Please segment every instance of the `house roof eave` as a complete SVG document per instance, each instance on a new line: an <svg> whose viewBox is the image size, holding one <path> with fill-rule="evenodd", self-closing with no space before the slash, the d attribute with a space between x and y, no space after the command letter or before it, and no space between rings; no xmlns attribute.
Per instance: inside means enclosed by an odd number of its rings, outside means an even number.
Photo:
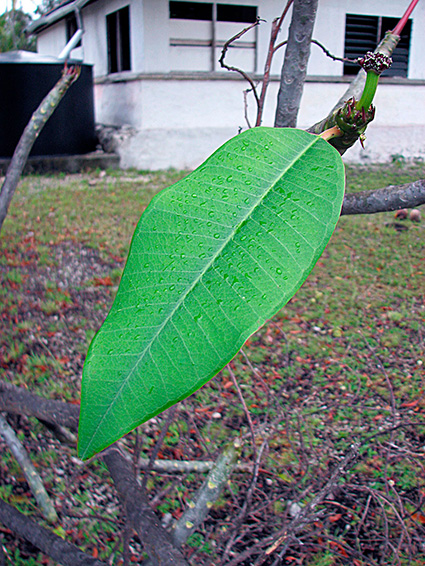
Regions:
<svg viewBox="0 0 425 566"><path fill-rule="evenodd" d="M73 0L65 4L63 4L32 22L26 27L26 32L29 34L37 34L71 14L96 0Z"/></svg>

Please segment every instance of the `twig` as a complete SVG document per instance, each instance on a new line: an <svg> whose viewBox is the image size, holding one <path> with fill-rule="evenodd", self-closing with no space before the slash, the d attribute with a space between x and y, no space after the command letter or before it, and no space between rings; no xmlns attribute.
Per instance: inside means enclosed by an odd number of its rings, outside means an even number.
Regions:
<svg viewBox="0 0 425 566"><path fill-rule="evenodd" d="M377 364L377 366L382 372L384 376L387 386L388 391L390 396L390 403L393 428L397 423L397 416L396 405L393 387L387 371L386 371L382 362L374 350L370 345L362 333L359 330L359 333L362 337L365 344ZM389 496L390 488L388 478L389 456L389 452L387 449L385 459L385 468L383 477L386 491L386 495ZM390 434L390 443L392 443L394 439L394 430L392 430Z"/></svg>
<svg viewBox="0 0 425 566"><path fill-rule="evenodd" d="M58 517L54 507L45 489L40 477L36 471L25 449L17 437L13 429L9 425L1 413L0 416L0 433L21 468L24 475L42 513L46 520L52 523L58 522Z"/></svg>
<svg viewBox="0 0 425 566"><path fill-rule="evenodd" d="M248 129L252 128L249 118L248 105L248 93L252 91L252 87L251 89L247 89L243 91L244 105L244 115L246 123L247 123ZM259 111L259 107L257 103L257 112Z"/></svg>
<svg viewBox="0 0 425 566"><path fill-rule="evenodd" d="M247 406L241 390L237 381L235 374L231 368L230 364L228 364L227 369L229 372L233 383L236 389L238 396L243 408L248 424L251 436L251 441L253 453L253 458L255 461L257 454L255 433L253 424L250 413Z"/></svg>
<svg viewBox="0 0 425 566"><path fill-rule="evenodd" d="M286 5L280 17L273 20L272 25L269 46L264 69L262 84L262 88L257 107L257 112L256 127L261 125L264 106L265 98L270 79L271 66L273 57L276 51L275 44L284 19L290 7L293 3L293 0L288 0Z"/></svg>
<svg viewBox="0 0 425 566"><path fill-rule="evenodd" d="M63 74L56 84L42 101L37 109L33 114L29 122L23 132L10 162L0 194L0 232L7 214L11 201L30 152L36 139L51 116L58 106L68 89L78 77L80 72L78 68L69 68L65 67Z"/></svg>
<svg viewBox="0 0 425 566"><path fill-rule="evenodd" d="M72 544L67 542L52 532L48 530L18 511L8 504L0 499L0 521L3 525L31 543L41 551L63 566L106 566L106 563L90 556L89 556Z"/></svg>
<svg viewBox="0 0 425 566"><path fill-rule="evenodd" d="M288 526L283 529L283 532L277 534L274 543L265 551L265 555L268 556L275 552L281 545L289 541L296 532L306 524L311 522L316 513L316 507L326 499L335 487L340 479L355 463L359 454L359 444L354 444L347 453L340 464L337 465L331 476L324 486L309 503L307 503L293 519ZM278 558L283 558L284 553L280 552ZM287 550L286 544L283 551Z"/></svg>
<svg viewBox="0 0 425 566"><path fill-rule="evenodd" d="M315 39L312 39L311 42L312 43L318 46L325 54L328 57L335 61L346 62L350 63L354 63L356 62L355 58L354 60L349 58L343 57L339 57L332 54L322 43Z"/></svg>
<svg viewBox="0 0 425 566"><path fill-rule="evenodd" d="M167 411L166 420L152 452L148 461L148 465L142 481L141 488L143 491L146 487L147 481L151 472L153 464L157 457L163 442L166 434L175 416L178 405L174 405Z"/></svg>
<svg viewBox="0 0 425 566"><path fill-rule="evenodd" d="M227 52L231 44L239 39L248 32L255 27L259 25L261 21L258 17L257 20L249 26L245 28L236 34L224 43L219 61L221 67L231 71L237 72L243 76L249 83L251 87L253 94L257 104L257 108L258 110L259 100L258 95L256 91L256 86L252 78L244 71L236 67L227 65L224 61Z"/></svg>
<svg viewBox="0 0 425 566"><path fill-rule="evenodd" d="M260 470L260 464L264 449L268 440L264 440L258 452L253 471L252 477L243 506L238 515L233 521L233 534L230 538L223 553L222 559L220 565L224 564L228 556L238 534L240 527L242 524L243 520L248 512L251 505L254 489L257 482L259 470Z"/></svg>

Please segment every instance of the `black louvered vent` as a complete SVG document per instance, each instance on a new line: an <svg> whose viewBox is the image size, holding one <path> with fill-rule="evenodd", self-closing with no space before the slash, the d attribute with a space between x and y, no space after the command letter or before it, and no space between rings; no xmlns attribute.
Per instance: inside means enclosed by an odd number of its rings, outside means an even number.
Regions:
<svg viewBox="0 0 425 566"><path fill-rule="evenodd" d="M408 73L409 54L410 48L410 42L412 21L408 20L402 32L400 40L392 55L393 62L391 68L382 75L384 76L390 76L407 77ZM384 36L386 31L391 30L395 27L399 20L395 18L383 18L382 20L382 30L380 39Z"/></svg>
<svg viewBox="0 0 425 566"><path fill-rule="evenodd" d="M346 14L346 25L344 57L355 59L362 56L368 51L373 51L386 32L394 28L399 19L395 18ZM393 60L393 64L391 68L382 75L389 76L407 77L408 71L409 50L410 46L411 20L409 20L406 25L402 33L401 39L392 56ZM344 75L353 75L358 73L359 65L352 63L344 63Z"/></svg>

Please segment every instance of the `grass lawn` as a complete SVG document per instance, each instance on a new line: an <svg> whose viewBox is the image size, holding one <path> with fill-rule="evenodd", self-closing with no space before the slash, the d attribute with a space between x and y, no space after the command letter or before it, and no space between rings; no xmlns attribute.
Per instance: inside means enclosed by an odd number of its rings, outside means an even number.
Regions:
<svg viewBox="0 0 425 566"><path fill-rule="evenodd" d="M248 340L229 367L179 406L159 452L159 458L183 460L215 460L230 438L240 437L244 440L241 461L248 464L261 455L255 482L247 471L234 471L226 489L200 529L189 540L184 552L196 564L257 564L278 531L284 532L298 512L319 494L354 442L360 443L360 457L337 481L314 516L261 564L272 565L280 552L283 564L328 565L410 564L417 566L425 564L425 352L425 222L397 221L392 213L341 218L328 247L302 288L284 309ZM185 172L96 172L74 175L28 176L20 183L0 238L0 378L48 397L78 402L81 372L87 347L109 309L118 284L134 227L153 194L184 176ZM119 565L123 523L106 468L97 461L81 466L73 446L63 446L39 423L21 416L8 419L29 452L54 502L60 518L55 531L93 555ZM178 518L206 475L193 473L160 475L153 472L146 484L155 509L169 519ZM347 190L354 191L408 182L425 176L425 167L398 165L347 168ZM0 497L42 522L22 473L5 445L0 441ZM0 529L0 540L6 550L6 565L53 564L27 543ZM148 458L167 418L159 415L125 438L127 449ZM231 373L236 377L251 416L256 446L254 451L246 415L239 401ZM130 542L130 561L140 563L144 552L138 540ZM246 560L236 561L249 548Z"/></svg>

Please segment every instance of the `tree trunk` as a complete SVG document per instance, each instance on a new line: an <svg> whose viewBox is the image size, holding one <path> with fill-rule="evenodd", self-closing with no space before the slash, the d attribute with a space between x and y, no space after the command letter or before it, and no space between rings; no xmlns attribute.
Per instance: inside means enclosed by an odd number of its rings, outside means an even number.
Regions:
<svg viewBox="0 0 425 566"><path fill-rule="evenodd" d="M275 127L295 127L306 74L307 66L310 54L311 39L317 11L318 0L295 0L293 10L288 39L282 70L275 121Z"/></svg>

